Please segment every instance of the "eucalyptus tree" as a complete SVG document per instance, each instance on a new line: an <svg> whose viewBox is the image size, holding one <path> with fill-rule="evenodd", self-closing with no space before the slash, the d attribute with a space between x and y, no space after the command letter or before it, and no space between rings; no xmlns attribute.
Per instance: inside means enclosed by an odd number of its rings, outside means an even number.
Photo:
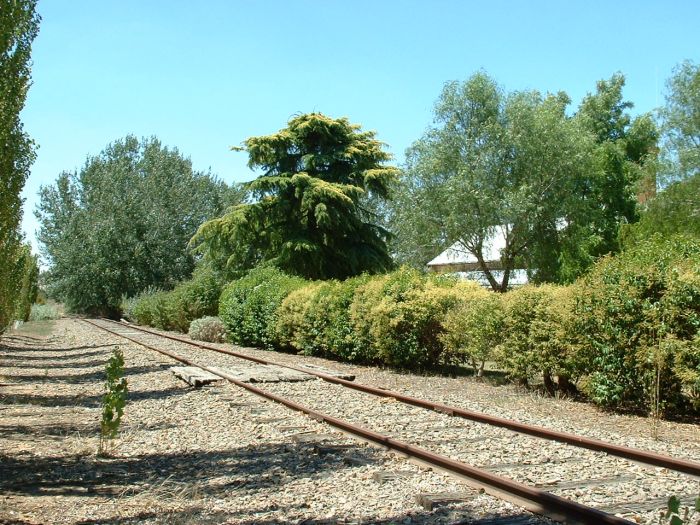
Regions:
<svg viewBox="0 0 700 525"><path fill-rule="evenodd" d="M670 174L672 179L679 179L698 174L700 170L700 66L691 61L685 61L675 68L673 74L666 84L667 91L664 105L661 109L660 113L662 124L664 152L671 165Z"/></svg>
<svg viewBox="0 0 700 525"><path fill-rule="evenodd" d="M571 99L564 93L542 95L536 91L507 93L482 71L463 82L447 82L436 104L433 125L407 152L406 172L396 198L390 225L397 238L393 246L400 260L421 266L456 240L475 257L494 291L506 291L510 275L515 266L527 268L533 281L573 281L598 255L616 250L619 224L636 220L636 193L638 182L651 170L656 141L656 130L649 114L631 120L627 110L632 106L620 96L625 79L620 74L598 84L596 92L585 97L578 112L569 117L566 111ZM497 234L503 234L499 280L484 259L487 246Z"/></svg>
<svg viewBox="0 0 700 525"><path fill-rule="evenodd" d="M493 289L499 291L507 290L512 270L529 257L536 246L556 241L562 224L569 225L579 221L588 198L581 194L586 178L597 168L594 160L595 142L591 134L584 131L578 121L567 117L565 110L569 100L564 93L544 96L535 91L506 93L488 75L479 72L465 82L451 82L446 84L436 104L434 125L407 152L406 172L394 208L392 226L399 240L397 252L408 260L425 262L441 250L457 241L475 257ZM491 270L484 256L487 246L498 230L504 233L504 247L501 253L502 274L500 280Z"/></svg>
<svg viewBox="0 0 700 525"><path fill-rule="evenodd" d="M389 232L378 224L378 219L372 211L371 200L387 198L390 184L399 170L386 164L391 158L372 132L362 131L359 125L351 124L346 118L334 119L319 113L310 113L291 118L287 127L272 135L248 138L240 149L249 153L249 168L262 170L262 175L246 185L252 201L232 208L223 216L202 224L191 244L219 267L235 275L262 264L272 265L290 273L313 279L343 278L366 272L381 272L393 266L386 244Z"/></svg>
<svg viewBox="0 0 700 525"><path fill-rule="evenodd" d="M0 0L0 332L11 322L22 287L23 274L19 269L24 267L25 252L19 227L21 219L22 203L20 195L35 157L33 142L23 130L20 113L24 106L30 82L31 66L31 46L38 32L40 18L36 11L36 0Z"/></svg>
<svg viewBox="0 0 700 525"><path fill-rule="evenodd" d="M40 202L36 211L41 227L38 237L50 267L47 279L50 292L64 300L72 311L112 313L117 309L123 295L133 296L149 287L168 288L190 275L196 260L188 249L188 241L202 222L220 214L226 206L230 188L207 173L193 171L191 162L174 149L165 147L155 138L139 140L132 135L108 145L101 154L89 158L79 171L61 173L54 184L40 189Z"/></svg>

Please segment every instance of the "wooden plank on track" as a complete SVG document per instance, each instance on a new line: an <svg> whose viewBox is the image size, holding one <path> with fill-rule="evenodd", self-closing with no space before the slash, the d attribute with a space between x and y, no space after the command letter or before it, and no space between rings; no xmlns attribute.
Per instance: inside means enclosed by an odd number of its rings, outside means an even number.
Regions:
<svg viewBox="0 0 700 525"><path fill-rule="evenodd" d="M198 387L214 382L223 380L222 378L209 372L197 367L187 366L179 366L177 367L170 367L170 371L177 377L191 385L191 386Z"/></svg>

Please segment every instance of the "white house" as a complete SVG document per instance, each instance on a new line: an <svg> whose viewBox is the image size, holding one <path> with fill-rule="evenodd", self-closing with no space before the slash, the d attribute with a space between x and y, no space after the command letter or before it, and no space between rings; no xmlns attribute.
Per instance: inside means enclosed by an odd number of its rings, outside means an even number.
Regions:
<svg viewBox="0 0 700 525"><path fill-rule="evenodd" d="M486 287L490 285L475 256L464 247L462 243L458 241L427 263L427 270L438 273L449 273L456 274L461 278L474 280ZM503 270L501 260L501 253L505 246L505 232L503 226L498 226L491 237L484 242L483 251L483 256L487 266L496 280L501 283L503 276ZM509 286L520 286L528 283L527 270L519 268L511 271L509 278Z"/></svg>

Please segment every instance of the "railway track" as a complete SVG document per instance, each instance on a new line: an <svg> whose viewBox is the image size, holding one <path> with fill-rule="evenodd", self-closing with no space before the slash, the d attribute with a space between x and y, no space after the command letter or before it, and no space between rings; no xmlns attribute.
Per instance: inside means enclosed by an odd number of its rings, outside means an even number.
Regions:
<svg viewBox="0 0 700 525"><path fill-rule="evenodd" d="M690 496L700 490L696 476L700 476L700 463L615 445L571 434L552 431L420 399L387 390L340 379L331 375L301 367L285 365L131 325L126 325L105 320L85 321L91 325L182 362L208 371L258 395L299 411L362 439L394 450L429 466L447 471L462 478L466 483L532 511L566 523L628 524L662 507L670 494ZM318 377L325 381L267 384L264 389L244 382L224 371L245 360L265 365L277 365ZM177 353L163 348L163 340L179 345ZM192 348L206 349L218 353L207 357L205 365L202 354ZM329 398L340 401L328 406Z"/></svg>

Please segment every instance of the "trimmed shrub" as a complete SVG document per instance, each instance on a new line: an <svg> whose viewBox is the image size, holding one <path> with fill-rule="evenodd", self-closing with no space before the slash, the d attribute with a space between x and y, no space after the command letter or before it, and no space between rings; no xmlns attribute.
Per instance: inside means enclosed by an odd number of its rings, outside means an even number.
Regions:
<svg viewBox="0 0 700 525"><path fill-rule="evenodd" d="M188 335L193 339L209 342L214 342L218 343L226 341L226 330L224 325L218 317L207 316L193 321L189 325Z"/></svg>
<svg viewBox="0 0 700 525"><path fill-rule="evenodd" d="M170 328L182 332L187 332L192 321L207 316L215 316L218 312L219 298L221 294L222 287L215 273L210 268L197 268L191 279L180 283L170 292L168 299L169 318L168 323Z"/></svg>
<svg viewBox="0 0 700 525"><path fill-rule="evenodd" d="M54 305L44 304L42 305L38 304L33 304L31 308L29 315L29 321L55 320L59 318L60 314L58 310Z"/></svg>
<svg viewBox="0 0 700 525"><path fill-rule="evenodd" d="M464 300L448 313L443 324L445 331L441 337L447 353L470 363L476 376L482 376L486 361L494 360L495 348L503 341L503 332L504 316L502 304L502 295L482 289L475 289L471 295Z"/></svg>
<svg viewBox="0 0 700 525"><path fill-rule="evenodd" d="M278 323L278 332L281 345L288 346L306 355L313 355L350 361L363 361L362 357L359 353L350 317L350 310L357 288L376 278L365 275L341 281L329 281L308 285L290 294L281 305Z"/></svg>
<svg viewBox="0 0 700 525"><path fill-rule="evenodd" d="M246 276L227 285L220 296L219 315L225 325L231 341L240 344L260 346L266 348L272 348L275 343L275 328L277 320L277 310L288 294L304 285L306 281L302 278L290 276L273 267L260 267L249 272Z"/></svg>
<svg viewBox="0 0 700 525"><path fill-rule="evenodd" d="M137 323L143 325L152 326L161 329L170 329L170 318L168 302L168 292L157 290L148 290L136 296L134 304L129 304L129 310L128 317Z"/></svg>
<svg viewBox="0 0 700 525"><path fill-rule="evenodd" d="M574 303L573 287L552 285L527 285L509 292L503 296L503 324L504 336L496 354L498 362L506 369L510 376L525 384L537 375L541 377L548 392L553 393L555 389L553 378L556 374L560 379L560 386L568 388L569 384L568 379L572 374L575 367L575 342L572 330Z"/></svg>
<svg viewBox="0 0 700 525"><path fill-rule="evenodd" d="M292 349L303 352L304 344L302 340L302 332L308 332L313 319L307 314L320 289L324 287L329 288L331 283L311 283L293 291L283 300L278 309L274 330L274 338L276 346L286 349ZM304 352L311 356L316 352Z"/></svg>
<svg viewBox="0 0 700 525"><path fill-rule="evenodd" d="M472 282L458 282L452 279L427 277L412 269L403 267L393 273L373 278L357 288L350 310L350 319L353 329L357 354L360 360L405 368L422 368L454 361L446 351L441 336L444 331L443 323L449 311L474 292L478 285Z"/></svg>
<svg viewBox="0 0 700 525"><path fill-rule="evenodd" d="M577 294L576 329L584 338L580 354L580 365L585 374L584 389L594 402L607 406L648 407L654 397L657 383L661 385L659 403L667 409L680 410L691 403L698 407L698 375L700 371L700 354L697 341L700 324L700 241L690 238L677 237L667 240L652 238L615 257L602 259L583 280Z"/></svg>

